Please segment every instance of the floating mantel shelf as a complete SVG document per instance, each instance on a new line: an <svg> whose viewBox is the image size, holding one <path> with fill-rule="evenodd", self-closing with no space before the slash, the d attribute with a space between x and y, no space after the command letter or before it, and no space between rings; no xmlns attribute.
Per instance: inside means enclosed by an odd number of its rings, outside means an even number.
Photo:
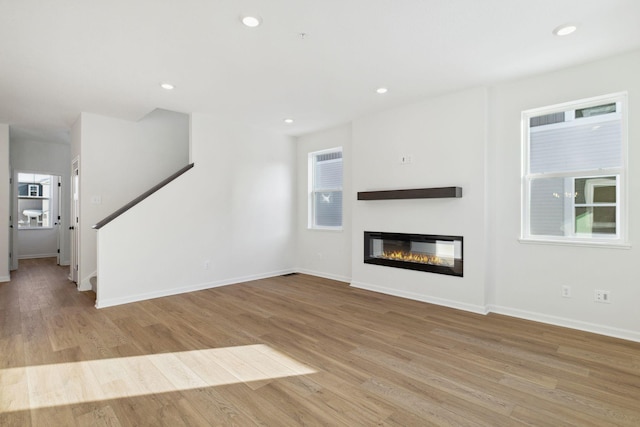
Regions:
<svg viewBox="0 0 640 427"><path fill-rule="evenodd" d="M440 187L438 188L430 188L408 189L395 190L375 191L366 191L357 193L357 200L378 200L401 199L437 198L462 198L462 187Z"/></svg>

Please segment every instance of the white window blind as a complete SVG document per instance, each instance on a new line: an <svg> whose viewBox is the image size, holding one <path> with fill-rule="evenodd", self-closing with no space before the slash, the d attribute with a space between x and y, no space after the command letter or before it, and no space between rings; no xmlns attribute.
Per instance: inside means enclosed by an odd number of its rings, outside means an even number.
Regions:
<svg viewBox="0 0 640 427"><path fill-rule="evenodd" d="M343 173L342 150L340 147L332 150L310 153L309 157L310 169L310 209L309 228L321 228L338 229L342 227L342 191Z"/></svg>
<svg viewBox="0 0 640 427"><path fill-rule="evenodd" d="M589 123L580 124L580 121L585 119L578 119L558 124L531 128L530 151L530 174L557 172L564 172L586 170L595 170L605 168L622 168L621 123L619 114L613 114L605 121L597 122L589 119Z"/></svg>

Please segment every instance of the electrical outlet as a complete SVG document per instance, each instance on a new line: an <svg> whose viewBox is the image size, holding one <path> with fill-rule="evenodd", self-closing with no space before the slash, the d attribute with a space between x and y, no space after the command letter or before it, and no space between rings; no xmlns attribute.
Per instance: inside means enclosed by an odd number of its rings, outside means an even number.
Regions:
<svg viewBox="0 0 640 427"><path fill-rule="evenodd" d="M564 285L563 285L561 289L561 293L562 297L566 298L570 298L571 296L571 290L570 286Z"/></svg>
<svg viewBox="0 0 640 427"><path fill-rule="evenodd" d="M594 301L600 303L611 303L610 298L611 298L609 290L595 290L594 293Z"/></svg>
<svg viewBox="0 0 640 427"><path fill-rule="evenodd" d="M209 270L210 266L210 262L211 261L208 260L204 261L204 268L205 270Z"/></svg>

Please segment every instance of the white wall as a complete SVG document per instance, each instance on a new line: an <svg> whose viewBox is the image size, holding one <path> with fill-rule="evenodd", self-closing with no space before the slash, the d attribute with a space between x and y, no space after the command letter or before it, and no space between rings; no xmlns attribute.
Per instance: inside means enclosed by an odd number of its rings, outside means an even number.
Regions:
<svg viewBox="0 0 640 427"><path fill-rule="evenodd" d="M58 241L55 229L20 229L18 232L18 239L15 247L17 259L56 257Z"/></svg>
<svg viewBox="0 0 640 427"><path fill-rule="evenodd" d="M487 91L483 88L446 95L359 119L353 123L353 191L350 199L353 203L352 238L352 285L381 292L465 309L477 312L485 312L486 296L486 198L485 171ZM363 264L363 233L365 231L375 231L464 236L464 278L367 264ZM463 198L439 199L356 201L357 191L443 187L458 186L463 188ZM412 163L405 165L399 163L402 154L412 156Z"/></svg>
<svg viewBox="0 0 640 427"><path fill-rule="evenodd" d="M454 93L357 119L352 124L351 195L344 198L352 203L352 234L350 243L352 255L352 285L386 293L478 312L495 312L640 341L640 322L636 305L640 298L640 275L634 265L637 248L623 249L528 244L520 242L520 115L523 110L622 91L629 91L629 194L630 240L632 244L640 238L640 228L633 223L639 209L640 177L633 172L640 164L640 152L637 148L640 129L640 89L640 52L636 52L568 69L493 86ZM465 272L463 278L367 265L362 262L363 230L464 235ZM298 262L301 271L328 276L335 274L330 263L321 264L317 253L336 243L306 232L306 150L330 147L346 127L298 138ZM464 190L462 199L374 201L356 201L357 191L460 185ZM611 290L612 304L598 304L593 301L594 289ZM572 298L561 298L561 285L571 286ZM413 164L399 165L399 156L412 155Z"/></svg>
<svg viewBox="0 0 640 427"><path fill-rule="evenodd" d="M11 150L11 165L14 172L35 172L54 175L61 177L61 195L62 201L61 205L60 256L60 264L68 265L70 261L70 235L69 231L70 219L70 144L66 143L39 141L20 137L12 138L10 144ZM57 236L59 230L53 229L25 230L18 229L14 249L18 258L27 258L43 256L56 256L58 247Z"/></svg>
<svg viewBox="0 0 640 427"><path fill-rule="evenodd" d="M297 190L297 227L296 264L298 272L349 282L351 278L351 209L352 205L351 166L352 162L351 147L352 130L351 125L347 124L342 126L300 137L296 140ZM339 231L319 230L308 229L308 153L333 148L339 146L343 147L343 230Z"/></svg>
<svg viewBox="0 0 640 427"><path fill-rule="evenodd" d="M11 205L10 200L11 194L9 180L11 173L9 159L9 126L5 124L0 124L0 282L4 282L9 281L10 277L9 248L10 234L9 223L10 207Z"/></svg>
<svg viewBox="0 0 640 427"><path fill-rule="evenodd" d="M640 152L637 148L640 127L640 51L622 56L496 86L462 91L357 119L352 123L351 157L351 194L344 197L352 202L351 240L334 235L308 234L301 226L306 225L305 186L306 150L333 146L332 140L348 142L348 126L298 138L297 156L283 138L221 123L207 116L194 115L192 140L195 169L141 205L134 215L119 218L100 232L101 260L101 278L107 281L99 287L99 305L107 305L240 281L287 271L293 266L325 276L349 274L343 264L321 263L317 255L338 241L351 248L351 285L478 312L492 311L640 341L640 323L635 302L640 301L640 275L634 266L638 250L525 244L518 241L520 231L520 116L521 110L625 90L629 91L630 242L640 239L640 228L632 223L639 209L640 177L633 171L640 166ZM362 262L363 230L464 235L464 278L367 265ZM444 186L462 186L462 199L356 201L356 191ZM610 289L612 304L593 303L593 289ZM168 227L158 236L155 215L160 210L166 223L184 223L184 227ZM174 243L169 251L157 250L158 238ZM572 298L560 297L561 285L572 286ZM411 154L414 163L400 166L398 157ZM118 252L120 240L128 237L132 246ZM268 231L256 241L249 238L252 230ZM266 261L258 263L246 254L266 254ZM296 174L291 163L296 159L298 184L287 181ZM298 238L290 227L296 223Z"/></svg>
<svg viewBox="0 0 640 427"><path fill-rule="evenodd" d="M191 119L191 135L192 157L195 167L123 215L99 230L97 307L102 307L287 273L294 269L295 185L295 151L292 138L225 123L207 115L194 114Z"/></svg>
<svg viewBox="0 0 640 427"><path fill-rule="evenodd" d="M79 289L83 290L90 289L89 279L94 275L97 269L96 256L96 232L90 227L189 163L188 115L161 110L155 110L140 121L133 122L86 113L82 113L72 132L72 158L80 154L80 244Z"/></svg>
<svg viewBox="0 0 640 427"><path fill-rule="evenodd" d="M637 172L640 164L640 52L630 54L518 81L501 84L492 89L491 132L490 155L491 159L491 217L495 254L491 260L491 274L495 292L492 310L521 317L579 328L640 341L640 312L637 306L640 299L640 273L636 267L639 257L638 248L621 249L525 244L518 241L520 231L520 114L523 110L622 91L629 91L629 160L630 242L636 245L640 242L640 228L636 222L640 211L640 176ZM599 304L592 301L595 288L611 290L611 304ZM561 285L571 286L572 298L561 298Z"/></svg>

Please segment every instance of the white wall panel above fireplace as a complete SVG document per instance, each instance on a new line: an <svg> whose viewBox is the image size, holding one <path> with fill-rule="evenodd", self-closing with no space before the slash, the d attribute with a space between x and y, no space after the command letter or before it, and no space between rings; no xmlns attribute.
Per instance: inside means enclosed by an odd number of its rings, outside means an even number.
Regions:
<svg viewBox="0 0 640 427"><path fill-rule="evenodd" d="M428 100L356 120L353 124L353 191L351 199L353 205L352 244L352 285L377 291L478 312L485 312L486 224L485 170L487 91L483 87ZM363 234L365 230L372 231L464 236L464 277L455 277L367 264L363 262ZM357 201L357 191L364 191L451 186L464 187L464 198L368 201ZM401 153L411 153L411 163L401 163Z"/></svg>

